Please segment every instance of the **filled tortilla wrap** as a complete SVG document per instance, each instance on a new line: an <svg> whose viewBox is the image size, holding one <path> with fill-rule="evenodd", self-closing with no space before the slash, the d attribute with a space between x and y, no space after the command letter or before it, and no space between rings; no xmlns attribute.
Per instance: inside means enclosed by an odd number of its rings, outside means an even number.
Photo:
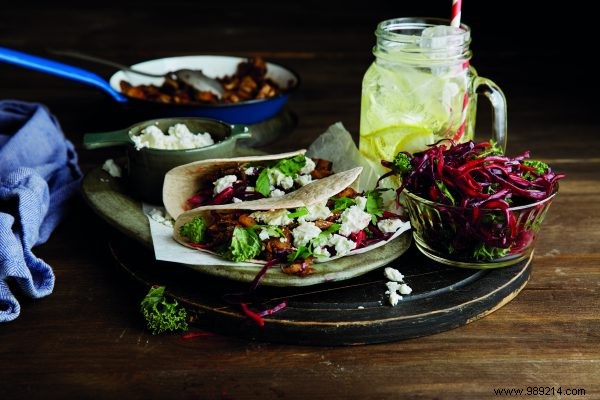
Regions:
<svg viewBox="0 0 600 400"><path fill-rule="evenodd" d="M219 255L230 260L261 263L272 262L282 265L283 272L303 276L311 273L313 262L328 261L339 257L361 253L383 245L408 229L410 225L402 216L383 210L379 189L361 194L350 188L359 176L362 168L358 167L312 182L284 196L237 203L198 207L179 215L174 225L174 239L183 245Z"/></svg>
<svg viewBox="0 0 600 400"><path fill-rule="evenodd" d="M311 159L304 156L305 150L272 155L240 157L236 158L203 160L180 166L169 171L165 176L163 187L163 202L167 211L173 218L177 218L181 213L200 206L231 203L280 196L287 194L314 180L333 174L331 163L325 160L316 160L317 164Z"/></svg>

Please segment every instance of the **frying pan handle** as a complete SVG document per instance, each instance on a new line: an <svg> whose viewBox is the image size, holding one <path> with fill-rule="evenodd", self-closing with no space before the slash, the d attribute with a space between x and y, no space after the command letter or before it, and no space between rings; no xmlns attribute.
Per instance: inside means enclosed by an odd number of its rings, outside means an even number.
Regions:
<svg viewBox="0 0 600 400"><path fill-rule="evenodd" d="M231 137L233 137L236 139L234 140L251 138L253 136L252 135L249 131L248 127L244 125L232 124L231 127Z"/></svg>
<svg viewBox="0 0 600 400"><path fill-rule="evenodd" d="M83 141L84 148L89 149L93 149L113 146L124 145L130 143L129 133L129 129L123 129L125 130L120 130L108 132L94 133L90 133L84 134Z"/></svg>
<svg viewBox="0 0 600 400"><path fill-rule="evenodd" d="M110 86L108 82L96 74L86 70L51 60L2 47L0 47L0 61L8 62L16 65L35 70L56 75L65 78L81 82L99 88L107 93L117 101L122 103L127 101L127 98Z"/></svg>

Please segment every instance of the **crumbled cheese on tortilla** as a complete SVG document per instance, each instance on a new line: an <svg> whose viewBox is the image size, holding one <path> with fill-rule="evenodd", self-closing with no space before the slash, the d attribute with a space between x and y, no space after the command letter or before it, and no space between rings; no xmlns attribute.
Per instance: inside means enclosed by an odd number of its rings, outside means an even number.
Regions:
<svg viewBox="0 0 600 400"><path fill-rule="evenodd" d="M361 230L367 227L371 221L371 215L361 210L359 206L355 205L344 210L340 217L341 227L340 225L339 233L344 236L348 236L353 233Z"/></svg>
<svg viewBox="0 0 600 400"><path fill-rule="evenodd" d="M266 229L261 229L258 235L260 239L264 241L265 240L269 239L270 237L269 231Z"/></svg>
<svg viewBox="0 0 600 400"><path fill-rule="evenodd" d="M288 217L289 211L285 209L279 209L281 210L263 211L257 211L249 215L254 219L259 222L263 222L269 225L289 225L293 220Z"/></svg>
<svg viewBox="0 0 600 400"><path fill-rule="evenodd" d="M334 246L337 256L342 256L347 254L356 247L356 242L353 241L343 236L334 233L328 241L329 246Z"/></svg>
<svg viewBox="0 0 600 400"><path fill-rule="evenodd" d="M354 199L356 206L361 210L365 210L367 201L367 198L362 196L358 196L354 198Z"/></svg>
<svg viewBox="0 0 600 400"><path fill-rule="evenodd" d="M279 189L275 189L271 191L269 197L280 197L286 194L285 193L285 192Z"/></svg>
<svg viewBox="0 0 600 400"><path fill-rule="evenodd" d="M286 175L277 168L270 168L267 173L269 180L270 184L278 186L284 189L289 189L293 187L293 178Z"/></svg>
<svg viewBox="0 0 600 400"><path fill-rule="evenodd" d="M304 174L306 175L299 175L293 180L301 186L304 186L309 183L312 182L312 176L308 174Z"/></svg>
<svg viewBox="0 0 600 400"><path fill-rule="evenodd" d="M244 174L248 176L251 176L255 175L258 170L256 167L249 167L244 170Z"/></svg>
<svg viewBox="0 0 600 400"><path fill-rule="evenodd" d="M309 174L315 169L316 165L314 161L310 158L309 157L305 157L306 162L304 168L303 166L301 170L300 168L299 174Z"/></svg>
<svg viewBox="0 0 600 400"><path fill-rule="evenodd" d="M331 255L327 248L323 246L315 246L313 249L313 253L316 257L329 258Z"/></svg>
<svg viewBox="0 0 600 400"><path fill-rule="evenodd" d="M326 205L326 203L319 204L308 205L306 208L309 213L298 218L298 221L302 222L303 221L315 221L319 219L323 220L327 218L332 214L330 209Z"/></svg>
<svg viewBox="0 0 600 400"><path fill-rule="evenodd" d="M216 195L220 193L224 190L230 187L232 187L233 183L237 181L238 179L236 175L227 175L225 176L220 178L213 182L214 186L214 188L213 193Z"/></svg>
<svg viewBox="0 0 600 400"><path fill-rule="evenodd" d="M379 221L378 220L377 227L384 233L391 233L395 232L403 226L405 225L405 222L398 218L394 218L396 219L383 219Z"/></svg>
<svg viewBox="0 0 600 400"><path fill-rule="evenodd" d="M292 234L294 238L294 242L293 243L295 247L305 246L311 240L316 237L321 233L321 229L316 226L313 222L301 222L297 227L292 230Z"/></svg>

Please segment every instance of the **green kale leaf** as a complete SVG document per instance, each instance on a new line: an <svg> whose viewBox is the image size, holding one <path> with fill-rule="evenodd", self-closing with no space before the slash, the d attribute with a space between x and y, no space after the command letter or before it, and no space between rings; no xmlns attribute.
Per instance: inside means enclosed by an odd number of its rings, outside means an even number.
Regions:
<svg viewBox="0 0 600 400"><path fill-rule="evenodd" d="M187 311L174 300L170 303L164 296L165 286L152 286L149 291L142 301L140 307L148 329L155 335L168 331L172 331L181 330L185 331L188 329L187 318Z"/></svg>

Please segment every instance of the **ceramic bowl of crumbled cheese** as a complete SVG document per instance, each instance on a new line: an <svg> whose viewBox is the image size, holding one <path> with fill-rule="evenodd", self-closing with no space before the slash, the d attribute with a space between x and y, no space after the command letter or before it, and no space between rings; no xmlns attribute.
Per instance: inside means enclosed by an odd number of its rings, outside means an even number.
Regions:
<svg viewBox="0 0 600 400"><path fill-rule="evenodd" d="M138 123L126 129L110 132L84 134L84 148L91 149L112 146L126 146L127 170L126 177L133 194L145 201L155 204L162 204L162 187L165 173L177 166L205 159L234 157L237 141L241 139L247 139L251 137L246 126L229 124L218 120L196 117L181 117L150 120Z"/></svg>

